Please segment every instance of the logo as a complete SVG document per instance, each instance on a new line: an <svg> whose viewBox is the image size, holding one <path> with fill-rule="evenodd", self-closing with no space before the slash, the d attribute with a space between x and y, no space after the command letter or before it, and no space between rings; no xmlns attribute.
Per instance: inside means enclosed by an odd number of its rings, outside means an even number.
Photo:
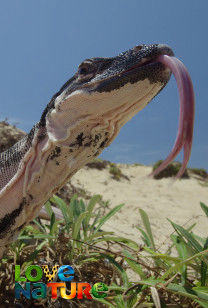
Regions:
<svg viewBox="0 0 208 308"><path fill-rule="evenodd" d="M101 282L95 283L92 287L89 283L83 282L72 282L75 273L73 267L67 265L63 265L59 267L59 265L54 265L51 272L50 271L48 265L44 265L40 266L36 265L31 265L26 268L24 274L21 274L21 269L20 265L15 265L15 298L19 300L22 296L28 299L41 299L46 298L48 289L51 289L51 298L56 299L60 296L65 299L71 300L77 297L77 299L83 299L84 295L87 299L98 298L103 298L107 296L108 289L107 285ZM68 295L68 283L67 286L67 294L66 291L66 282L71 283L71 291ZM52 282L57 274L60 282ZM43 274L48 281L48 283L42 282Z"/></svg>

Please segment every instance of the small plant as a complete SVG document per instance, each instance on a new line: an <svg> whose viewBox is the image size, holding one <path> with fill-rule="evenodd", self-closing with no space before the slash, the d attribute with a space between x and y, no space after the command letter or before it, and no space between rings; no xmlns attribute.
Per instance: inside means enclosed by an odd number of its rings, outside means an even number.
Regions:
<svg viewBox="0 0 208 308"><path fill-rule="evenodd" d="M144 166L144 164L138 163L134 163L133 166L137 166L135 167L140 166Z"/></svg>
<svg viewBox="0 0 208 308"><path fill-rule="evenodd" d="M93 284L98 281L104 282L108 285L115 284L119 281L122 286L124 277L127 279L123 269L115 259L108 246L119 245L126 248L131 247L137 250L139 245L133 241L116 235L112 232L103 231L102 228L104 224L124 206L124 204L118 205L104 214L98 203L102 198L98 195L93 196L87 204L75 194L68 205L58 196L54 196L45 204L45 208L50 218L50 222L44 222L39 219L35 219L31 225L26 226L19 236L17 241L12 244L6 256L1 260L0 267L0 308L4 301L11 307L14 303L14 269L13 264L20 264L22 269L31 264L56 264L69 264L73 266L80 275L75 276L76 281L87 281ZM57 220L53 211L51 205L56 205L61 209L63 216L63 220ZM24 307L30 307L35 303L32 299L28 300L23 299ZM83 307L89 307L89 301L82 302ZM61 308L62 298L58 299ZM103 307L99 302L98 307Z"/></svg>
<svg viewBox="0 0 208 308"><path fill-rule="evenodd" d="M124 249L122 253L126 262L129 266L138 276L138 280L133 283L124 284L122 289L117 289L117 294L113 297L104 299L107 307L119 307L123 308L127 307L131 308L142 307L169 307L170 304L173 307L201 307L208 308L208 238L202 238L191 232L194 225L187 229L174 223L169 220L177 234L171 234L170 239L172 243L165 253L157 250L148 216L143 209L139 209L144 228L138 227L144 243L141 252L128 252ZM208 218L208 208L205 204L201 203L201 207ZM176 249L177 255L171 255L172 248Z"/></svg>
<svg viewBox="0 0 208 308"><path fill-rule="evenodd" d="M21 233L18 240L12 245L7 255L1 260L0 283L0 305L6 302L9 308L14 306L14 295L12 291L14 287L13 264L20 264L23 268L30 264L42 264L46 259L48 264L71 264L77 273L75 277L76 281L86 281L90 283L103 282L108 286L107 296L103 298L93 298L93 301L83 300L81 304L75 299L70 301L71 305L82 307L140 308L145 307L174 307L191 308L208 307L208 238L203 238L193 233L194 225L187 229L169 220L174 229L175 234L170 235L170 247L164 252L157 248L148 216L144 210L140 209L139 213L144 227L138 227L144 245L139 245L133 241L103 230L104 224L122 208L123 204L116 206L105 214L101 214L100 209L97 205L101 197L98 195L94 196L86 203L76 195L72 198L69 206L60 198L55 196L45 205L46 211L51 218L48 224L38 219L34 220L33 224L26 227ZM52 209L51 204L58 206L61 210L63 215L63 220L57 220ZM26 300L20 303L25 307L30 307L38 303L31 300ZM57 302L58 307L66 307L66 300L58 297ZM201 202L201 207L208 219L208 207ZM129 278L129 270L134 271L134 280ZM48 299L47 303L52 308L54 304ZM45 304L40 302L38 306L43 308ZM172 255L172 249L176 250Z"/></svg>
<svg viewBox="0 0 208 308"><path fill-rule="evenodd" d="M109 171L112 176L112 178L118 181L120 181L121 177L121 173L122 175L121 171L115 164L111 163L110 166L110 167Z"/></svg>
<svg viewBox="0 0 208 308"><path fill-rule="evenodd" d="M109 165L111 163L105 160L102 160L98 158L96 158L90 162L86 164L87 167L95 169L102 170L106 168L108 164Z"/></svg>
<svg viewBox="0 0 208 308"><path fill-rule="evenodd" d="M128 176L124 175L121 170L116 164L112 163L110 163L110 167L109 171L112 176L112 178L118 181L120 181L121 178L125 178L125 179L129 180Z"/></svg>

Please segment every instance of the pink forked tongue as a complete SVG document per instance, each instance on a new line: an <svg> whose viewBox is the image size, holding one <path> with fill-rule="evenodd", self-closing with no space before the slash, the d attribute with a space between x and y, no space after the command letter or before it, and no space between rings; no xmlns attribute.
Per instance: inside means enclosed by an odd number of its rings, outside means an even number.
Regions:
<svg viewBox="0 0 208 308"><path fill-rule="evenodd" d="M167 167L170 162L176 157L183 148L184 152L184 156L182 165L176 177L179 178L184 172L188 162L190 156L191 150L193 133L194 119L194 94L192 82L189 74L186 68L183 63L174 57L165 55L161 55L155 60L162 63L166 66L170 68L175 77L179 91L180 105L179 125L176 140L171 152L168 156L163 162L157 169L153 171L151 175L154 176Z"/></svg>

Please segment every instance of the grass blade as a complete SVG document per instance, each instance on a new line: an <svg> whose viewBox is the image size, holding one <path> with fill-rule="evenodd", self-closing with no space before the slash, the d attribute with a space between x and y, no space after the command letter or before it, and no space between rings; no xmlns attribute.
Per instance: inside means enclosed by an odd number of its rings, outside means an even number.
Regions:
<svg viewBox="0 0 208 308"><path fill-rule="evenodd" d="M72 234L72 238L75 240L76 240L78 235L80 231L80 229L82 222L85 217L87 213L88 212L85 212L81 213L77 220L76 221L75 223L74 221L74 226Z"/></svg>
<svg viewBox="0 0 208 308"><path fill-rule="evenodd" d="M200 205L202 209L208 218L208 206L207 206L202 202L200 202Z"/></svg>
<svg viewBox="0 0 208 308"><path fill-rule="evenodd" d="M205 286L206 285L206 281L207 275L208 266L202 259L201 264L201 286ZM205 251L208 247L208 239L207 239L204 245L204 249Z"/></svg>
<svg viewBox="0 0 208 308"><path fill-rule="evenodd" d="M94 243L95 242L96 243L103 241L107 242L111 241L114 242L123 243L130 247L131 248L135 250L139 249L138 248L138 244L132 240L121 237L111 236L103 236L103 237L99 239L95 239Z"/></svg>
<svg viewBox="0 0 208 308"><path fill-rule="evenodd" d="M200 292L199 292L197 288L193 288L193 289L187 287L183 287L183 286L171 283L169 285L168 283L167 289L171 291L176 292L177 294L185 296L192 299L198 299L206 301L208 304L208 294Z"/></svg>
<svg viewBox="0 0 208 308"><path fill-rule="evenodd" d="M64 201L60 198L58 196L54 195L54 196L50 198L50 201L56 204L61 210L64 217L65 222L66 224L66 228L68 232L73 220L69 217L68 212L68 207Z"/></svg>
<svg viewBox="0 0 208 308"><path fill-rule="evenodd" d="M116 262L114 258L109 255L107 255L103 253L101 253L101 256L106 259L109 260L109 261L115 268L120 275L123 281L123 286L127 288L129 287L129 282L128 277L125 271L121 266L120 264Z"/></svg>
<svg viewBox="0 0 208 308"><path fill-rule="evenodd" d="M141 228L136 226L136 227L140 232L142 235L142 239L144 243L147 247L151 247L151 242L148 236L145 231Z"/></svg>
<svg viewBox="0 0 208 308"><path fill-rule="evenodd" d="M143 270L142 269L141 265L139 264L135 261L128 258L125 258L125 260L128 264L132 270L140 276L140 280L141 279L145 280L147 278Z"/></svg>
<svg viewBox="0 0 208 308"><path fill-rule="evenodd" d="M51 208L51 204L48 200L44 205L44 207L49 217L51 217L51 216L53 213L52 206Z"/></svg>
<svg viewBox="0 0 208 308"><path fill-rule="evenodd" d="M188 258L188 254L185 243L182 241L180 236L174 236L176 237L172 237L172 241L173 240L178 253L179 258L183 260L186 260ZM184 263L184 265L182 265L181 270L182 280L182 284L185 285L187 278L187 267Z"/></svg>
<svg viewBox="0 0 208 308"><path fill-rule="evenodd" d="M151 228L148 216L146 212L144 210L140 209L139 208L140 215L142 219L143 224L149 239L151 243L151 248L154 250L156 250L154 241Z"/></svg>
<svg viewBox="0 0 208 308"><path fill-rule="evenodd" d="M205 255L208 255L208 250L203 250L205 251L202 251L185 260L180 262L174 266L170 268L165 272L161 278L164 279L168 277L171 273L175 273L175 272L179 271L180 267L184 264L188 265L189 263L190 265L191 261L197 258L202 257Z"/></svg>
<svg viewBox="0 0 208 308"><path fill-rule="evenodd" d="M88 212L85 218L84 217L83 224L85 238L87 235L87 231L91 232L90 231L89 224L90 220L92 217L93 210L96 204L101 198L101 196L99 195L94 195L90 200L86 209L87 213Z"/></svg>
<svg viewBox="0 0 208 308"><path fill-rule="evenodd" d="M102 226L102 225L114 215L125 205L123 204L121 204L115 207L111 210L110 209L109 213L102 218L100 220L94 232L96 233Z"/></svg>
<svg viewBox="0 0 208 308"><path fill-rule="evenodd" d="M170 220L168 219L172 225L173 227L181 237L184 237L188 242L195 250L197 252L199 252L203 250L203 248L200 243L196 240L195 239L190 232L189 232L181 226L174 223Z"/></svg>

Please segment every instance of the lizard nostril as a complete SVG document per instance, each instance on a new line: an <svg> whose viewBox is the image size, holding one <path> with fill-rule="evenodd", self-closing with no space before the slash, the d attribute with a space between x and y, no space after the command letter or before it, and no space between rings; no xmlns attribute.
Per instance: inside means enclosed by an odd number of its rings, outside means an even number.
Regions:
<svg viewBox="0 0 208 308"><path fill-rule="evenodd" d="M137 52L141 50L144 46L142 45L137 45L139 46L135 46L133 49L133 51Z"/></svg>

